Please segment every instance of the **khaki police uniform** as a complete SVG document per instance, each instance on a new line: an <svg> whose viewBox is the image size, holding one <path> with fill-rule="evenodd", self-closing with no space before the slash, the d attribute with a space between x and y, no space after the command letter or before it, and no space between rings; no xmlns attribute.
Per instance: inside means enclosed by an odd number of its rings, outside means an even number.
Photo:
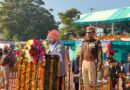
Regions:
<svg viewBox="0 0 130 90"><path fill-rule="evenodd" d="M81 53L81 57L80 59L82 63L82 73L84 86L84 90L91 90L90 87L91 84L96 84L97 72L97 68L100 68L102 64L102 52L101 43L100 41L93 38L94 39L88 40L84 40L82 46Z"/></svg>

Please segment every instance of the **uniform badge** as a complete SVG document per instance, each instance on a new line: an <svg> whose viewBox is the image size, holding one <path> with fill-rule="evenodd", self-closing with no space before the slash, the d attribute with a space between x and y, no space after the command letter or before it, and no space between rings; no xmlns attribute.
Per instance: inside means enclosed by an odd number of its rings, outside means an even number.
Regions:
<svg viewBox="0 0 130 90"><path fill-rule="evenodd" d="M95 48L95 43L89 43L89 47L91 48Z"/></svg>

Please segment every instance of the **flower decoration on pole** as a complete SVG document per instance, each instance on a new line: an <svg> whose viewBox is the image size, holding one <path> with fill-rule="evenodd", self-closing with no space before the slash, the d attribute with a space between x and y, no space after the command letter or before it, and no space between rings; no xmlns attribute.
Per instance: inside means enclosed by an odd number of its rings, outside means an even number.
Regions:
<svg viewBox="0 0 130 90"><path fill-rule="evenodd" d="M49 54L50 52L49 47L48 43L49 44L47 40L44 40L42 43L43 46L45 50L45 54Z"/></svg>
<svg viewBox="0 0 130 90"><path fill-rule="evenodd" d="M15 49L16 56L17 60L21 61L20 62L25 58L24 45L25 44L16 44Z"/></svg>
<svg viewBox="0 0 130 90"><path fill-rule="evenodd" d="M42 63L42 62L45 58L45 52L46 54L44 46L43 44L44 44L42 40L32 39L30 40L29 40L24 44L17 44L16 47L15 46L17 60L21 61L22 60L24 59L22 58L26 59L27 62L31 62L36 63L37 60L39 62L37 63Z"/></svg>
<svg viewBox="0 0 130 90"><path fill-rule="evenodd" d="M30 62L36 63L37 59L39 63L42 62L43 58L44 60L45 53L44 48L43 48L41 43L42 41L34 39L32 40L28 40L25 47L26 47L25 54L26 52L26 57L27 57L29 62Z"/></svg>
<svg viewBox="0 0 130 90"><path fill-rule="evenodd" d="M40 84L39 83L43 82L43 78L40 77L43 76L44 76L44 72L42 73L41 74L41 70L44 70L45 62L45 51L43 45L44 47L42 40L32 39L30 41L29 39L26 43L22 44L17 44L15 48L16 52L17 59L18 63L17 62L18 70L18 84L17 86L18 90L20 90L22 87L22 89L26 89L30 90L32 88L36 89L37 88L42 87L38 85Z"/></svg>

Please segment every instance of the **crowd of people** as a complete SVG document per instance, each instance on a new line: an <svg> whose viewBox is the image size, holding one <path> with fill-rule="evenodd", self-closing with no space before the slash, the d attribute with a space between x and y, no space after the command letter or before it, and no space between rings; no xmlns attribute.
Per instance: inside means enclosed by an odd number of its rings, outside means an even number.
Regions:
<svg viewBox="0 0 130 90"><path fill-rule="evenodd" d="M91 90L91 86L95 85L97 84L98 74L99 76L98 72L103 72L99 74L101 75L102 73L101 80L104 81L111 80L111 90L125 90L130 89L129 81L130 77L130 55L128 55L128 62L123 65L123 64L117 62L114 58L114 51L110 49L108 49L106 53L107 57L107 59L106 60L102 60L102 48L100 40L96 39L95 38L95 28L91 26L87 26L89 27L86 27L86 37L83 41L81 49L79 49L76 53L76 60L73 61L72 65L72 69L74 80L73 79L75 86L75 90L79 90L79 78L83 77L84 90ZM49 43L48 46L48 54L55 55L59 55L60 57L60 67L59 86L59 90L62 90L62 84L64 79L66 75L65 67L64 52L64 48L59 39L59 33L57 30L53 30L48 33L47 39ZM16 59L15 55L15 51L7 46L6 44L3 49L0 49L0 59L1 69L4 75L4 78L5 90L8 90L9 80L9 76L10 68L13 67L11 68L15 67Z"/></svg>

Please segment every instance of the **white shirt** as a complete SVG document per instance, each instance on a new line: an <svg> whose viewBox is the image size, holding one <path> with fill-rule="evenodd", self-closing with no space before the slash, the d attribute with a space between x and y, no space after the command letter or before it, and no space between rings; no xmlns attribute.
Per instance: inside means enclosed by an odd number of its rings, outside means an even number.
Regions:
<svg viewBox="0 0 130 90"><path fill-rule="evenodd" d="M59 55L60 57L60 61L62 61L62 54L60 53L54 52L54 50L56 46L56 44L59 42L57 42L53 44L49 44L49 50L52 52L49 54L54 55Z"/></svg>

